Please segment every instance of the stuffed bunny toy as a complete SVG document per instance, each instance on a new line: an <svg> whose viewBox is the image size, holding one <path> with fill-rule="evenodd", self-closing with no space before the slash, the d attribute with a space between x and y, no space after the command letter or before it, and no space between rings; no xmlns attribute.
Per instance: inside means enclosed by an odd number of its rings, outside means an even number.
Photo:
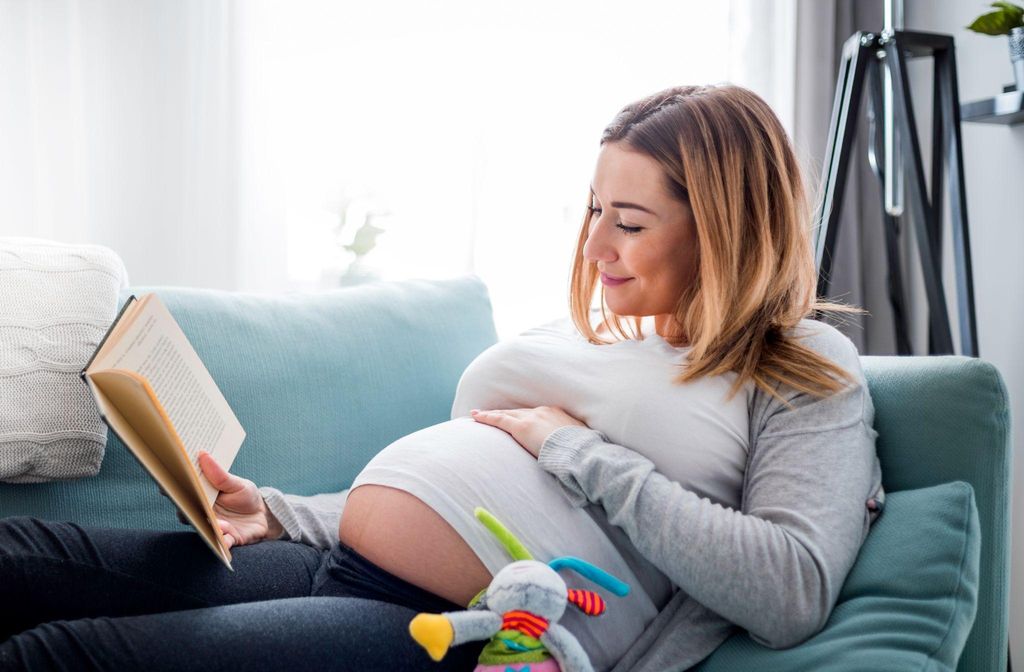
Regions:
<svg viewBox="0 0 1024 672"><path fill-rule="evenodd" d="M563 568L569 568L618 596L628 595L629 586L603 570L581 559L569 556L556 558L546 564L534 559L518 539L488 512L478 506L473 513L502 542L514 561L500 570L487 587L474 597L466 611L437 614L419 613L409 624L410 633L435 661L440 661L450 647L469 641L490 639L480 655L476 672L594 672L590 660L575 637L558 623L568 604L572 604L589 616L600 616L607 607L598 593L589 590L569 589L557 571Z"/></svg>

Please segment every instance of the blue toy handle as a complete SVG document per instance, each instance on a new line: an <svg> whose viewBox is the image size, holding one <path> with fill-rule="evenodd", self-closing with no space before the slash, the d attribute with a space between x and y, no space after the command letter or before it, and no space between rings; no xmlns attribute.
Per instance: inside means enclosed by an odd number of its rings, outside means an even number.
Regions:
<svg viewBox="0 0 1024 672"><path fill-rule="evenodd" d="M549 561L549 567L556 571L564 567L572 570L602 587L621 597L629 593L629 585L602 569L582 559L571 556L562 556Z"/></svg>

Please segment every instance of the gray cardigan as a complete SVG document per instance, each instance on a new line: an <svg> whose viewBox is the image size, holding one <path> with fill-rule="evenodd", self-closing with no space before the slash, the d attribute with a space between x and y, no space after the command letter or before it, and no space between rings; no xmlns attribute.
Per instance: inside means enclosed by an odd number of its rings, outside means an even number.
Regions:
<svg viewBox="0 0 1024 672"><path fill-rule="evenodd" d="M670 600L616 665L613 672L684 670L702 661L741 626L755 642L771 648L787 648L805 641L823 628L872 523L885 505L880 468L875 449L874 410L854 344L836 329L824 323L804 319L796 333L805 344L855 375L859 383L822 400L784 386L775 388L793 406L792 410L759 389L751 398L749 443L740 512L702 498L654 470L653 462L626 447L610 443L599 430L567 425L550 434L540 450L539 465L557 478L574 507L596 503L605 509L609 521L623 529L637 549L679 587ZM265 487L259 489L285 530L281 537L327 549L335 541L346 492L302 498Z"/></svg>

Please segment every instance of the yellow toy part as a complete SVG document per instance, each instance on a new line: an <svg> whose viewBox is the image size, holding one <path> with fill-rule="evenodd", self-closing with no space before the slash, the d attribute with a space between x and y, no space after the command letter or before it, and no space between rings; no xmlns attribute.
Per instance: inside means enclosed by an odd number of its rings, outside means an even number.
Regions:
<svg viewBox="0 0 1024 672"><path fill-rule="evenodd" d="M454 630L452 624L445 616L437 614L420 613L412 619L409 625L409 631L414 640L426 649L431 658L435 661L440 661L444 656L454 638Z"/></svg>

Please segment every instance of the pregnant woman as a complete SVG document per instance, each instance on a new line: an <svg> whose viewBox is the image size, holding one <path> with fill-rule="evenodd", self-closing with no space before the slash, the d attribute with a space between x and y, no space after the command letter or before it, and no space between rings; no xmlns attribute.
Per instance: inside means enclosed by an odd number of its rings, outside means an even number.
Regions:
<svg viewBox="0 0 1024 672"><path fill-rule="evenodd" d="M471 512L479 505L493 512L540 559L577 555L628 581L633 590L622 599L592 585L610 605L599 619L569 609L561 621L579 640L597 670L683 670L696 664L742 627L762 646L793 647L821 630L873 521L884 504L871 404L854 345L834 328L811 318L815 310L852 310L816 300L808 207L796 159L783 129L763 99L737 86L703 86L666 89L625 107L604 131L571 270L569 315L493 345L470 364L460 379L449 421L420 430L389 445L341 492L302 498L228 474L204 454L200 467L220 492L215 507L234 550L236 572L225 573L194 534L93 528L28 518L0 520L0 666L79 669L282 669L472 670L481 642L462 643L437 665L407 635L414 613L462 610L509 559Z"/></svg>

